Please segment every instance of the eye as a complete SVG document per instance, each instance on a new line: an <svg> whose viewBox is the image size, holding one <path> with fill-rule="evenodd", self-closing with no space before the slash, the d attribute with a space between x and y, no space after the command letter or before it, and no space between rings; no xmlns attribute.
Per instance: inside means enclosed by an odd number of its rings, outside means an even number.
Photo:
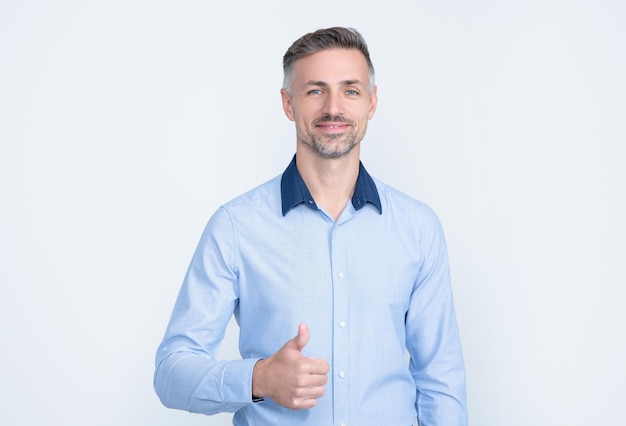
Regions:
<svg viewBox="0 0 626 426"><path fill-rule="evenodd" d="M349 96L355 96L359 95L359 92L355 90L349 89L351 90L347 90L346 93Z"/></svg>
<svg viewBox="0 0 626 426"><path fill-rule="evenodd" d="M308 94L313 95L318 95L322 94L322 93L321 89L313 89L309 91L308 90Z"/></svg>

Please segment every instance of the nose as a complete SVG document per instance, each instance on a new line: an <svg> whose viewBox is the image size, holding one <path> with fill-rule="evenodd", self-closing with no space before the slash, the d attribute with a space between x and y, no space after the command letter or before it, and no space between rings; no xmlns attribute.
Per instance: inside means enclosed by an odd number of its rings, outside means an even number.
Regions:
<svg viewBox="0 0 626 426"><path fill-rule="evenodd" d="M340 94L335 91L330 90L327 94L324 101L323 108L323 114L333 116L342 115L343 112Z"/></svg>

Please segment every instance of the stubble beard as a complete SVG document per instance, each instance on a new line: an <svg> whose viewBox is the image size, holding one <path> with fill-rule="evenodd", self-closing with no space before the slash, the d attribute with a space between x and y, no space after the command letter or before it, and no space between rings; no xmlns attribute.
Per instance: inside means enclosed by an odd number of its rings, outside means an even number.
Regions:
<svg viewBox="0 0 626 426"><path fill-rule="evenodd" d="M354 132L350 132L346 134L339 134L326 136L312 135L311 141L309 145L317 154L327 159L333 159L340 158L348 154L358 143ZM340 142L341 138L344 140Z"/></svg>
<svg viewBox="0 0 626 426"><path fill-rule="evenodd" d="M345 122L350 124L349 130L343 133L339 134L322 135L311 132L308 138L302 138L302 141L308 146L317 154L326 159L335 159L340 158L346 155L356 146L360 143L355 130L354 123L341 117L323 117L313 122L314 129L317 124L330 121Z"/></svg>

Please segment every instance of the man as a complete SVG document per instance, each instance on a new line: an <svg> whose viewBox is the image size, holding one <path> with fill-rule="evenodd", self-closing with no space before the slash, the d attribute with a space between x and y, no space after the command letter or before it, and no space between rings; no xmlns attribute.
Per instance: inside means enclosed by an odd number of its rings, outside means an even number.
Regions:
<svg viewBox="0 0 626 426"><path fill-rule="evenodd" d="M430 208L371 177L359 161L360 144L378 103L374 71L365 42L355 29L329 28L305 35L294 43L284 56L284 83L281 91L283 110L296 127L296 155L283 174L222 206L209 221L188 270L163 341L158 351L154 387L165 406L201 413L234 412L234 425L412 425L417 418L421 426L467 425L464 368L452 298L445 242L439 220ZM233 313L240 327L240 360L219 360L217 352Z"/></svg>

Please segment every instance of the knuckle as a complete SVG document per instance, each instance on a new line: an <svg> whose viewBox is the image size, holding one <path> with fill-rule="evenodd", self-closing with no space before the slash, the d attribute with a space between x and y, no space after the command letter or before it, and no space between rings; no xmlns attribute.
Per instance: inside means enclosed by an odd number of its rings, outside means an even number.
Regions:
<svg viewBox="0 0 626 426"><path fill-rule="evenodd" d="M302 376L298 376L295 381L295 384L297 388L301 388L306 386L306 378Z"/></svg>

